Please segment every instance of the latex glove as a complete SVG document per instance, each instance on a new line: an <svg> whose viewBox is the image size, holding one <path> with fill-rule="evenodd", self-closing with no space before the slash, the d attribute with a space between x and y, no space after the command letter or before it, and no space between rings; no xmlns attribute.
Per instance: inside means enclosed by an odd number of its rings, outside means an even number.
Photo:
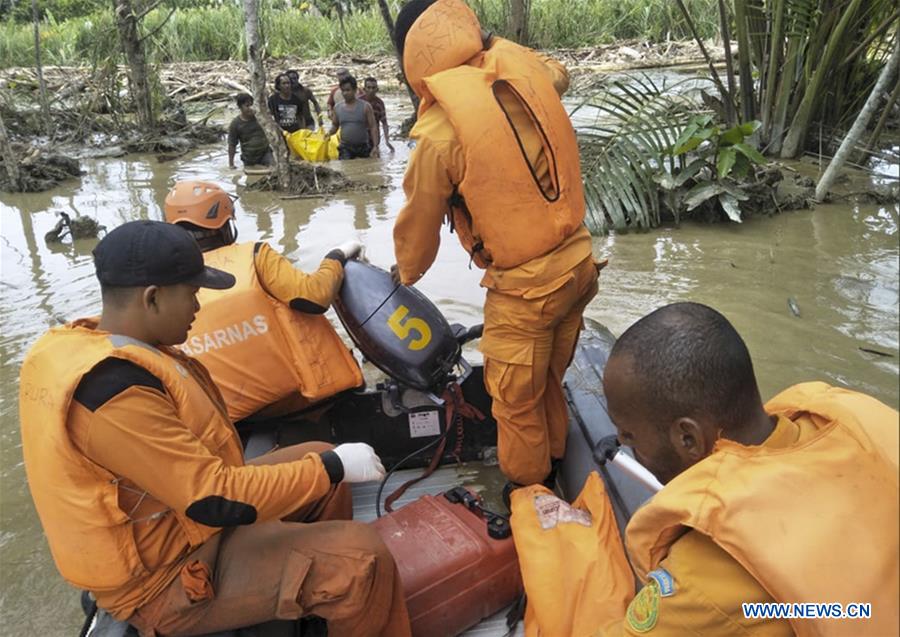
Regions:
<svg viewBox="0 0 900 637"><path fill-rule="evenodd" d="M333 451L340 459L343 465L344 475L343 481L350 483L375 481L383 479L386 473L385 468L371 446L365 443L344 443L335 447Z"/></svg>
<svg viewBox="0 0 900 637"><path fill-rule="evenodd" d="M363 247L362 243L355 239L350 239L335 247L342 252L347 260L352 259L360 255Z"/></svg>

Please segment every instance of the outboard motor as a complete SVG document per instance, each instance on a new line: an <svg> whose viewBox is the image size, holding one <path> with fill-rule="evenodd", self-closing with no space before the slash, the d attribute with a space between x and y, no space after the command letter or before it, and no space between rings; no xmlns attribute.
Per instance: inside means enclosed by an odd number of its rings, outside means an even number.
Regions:
<svg viewBox="0 0 900 637"><path fill-rule="evenodd" d="M461 345L457 335L436 306L416 289L394 283L387 271L367 263L349 259L344 268L344 279L338 298L334 304L338 316L350 336L366 358L389 376L401 384L424 392L438 392L451 379L456 366L461 360Z"/></svg>

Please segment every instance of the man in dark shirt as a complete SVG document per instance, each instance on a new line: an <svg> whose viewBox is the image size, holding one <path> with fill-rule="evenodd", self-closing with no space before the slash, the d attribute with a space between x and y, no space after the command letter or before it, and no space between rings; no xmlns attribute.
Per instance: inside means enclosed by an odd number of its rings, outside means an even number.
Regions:
<svg viewBox="0 0 900 637"><path fill-rule="evenodd" d="M303 117L305 122L304 126L311 130L315 130L316 119L317 120L320 127L323 126L323 121L320 106L312 91L300 82L299 73L296 69L292 69L285 72L291 81L293 94L303 102ZM310 102L314 108L316 113L316 118L313 118L310 108Z"/></svg>
<svg viewBox="0 0 900 637"><path fill-rule="evenodd" d="M292 133L306 126L303 110L305 101L294 95L290 78L287 74L283 73L276 77L275 82L276 92L269 97L268 104L269 109L279 126L288 133ZM308 102L305 107L308 109Z"/></svg>
<svg viewBox="0 0 900 637"><path fill-rule="evenodd" d="M364 82L364 95L360 98L370 104L373 110L376 122L376 148L380 143L380 131L377 126L379 125L383 128L385 141L388 148L392 153L395 150L389 140L389 129L386 117L386 108L384 102L377 96L378 90L378 85L377 80L373 77L367 77Z"/></svg>
<svg viewBox="0 0 900 637"><path fill-rule="evenodd" d="M272 152L264 132L256 118L253 106L254 101L251 95L245 93L237 94L236 102L241 114L232 120L228 132L228 155L230 168L235 168L234 159L237 147L240 143L241 151L241 159L244 165L271 165L273 161Z"/></svg>

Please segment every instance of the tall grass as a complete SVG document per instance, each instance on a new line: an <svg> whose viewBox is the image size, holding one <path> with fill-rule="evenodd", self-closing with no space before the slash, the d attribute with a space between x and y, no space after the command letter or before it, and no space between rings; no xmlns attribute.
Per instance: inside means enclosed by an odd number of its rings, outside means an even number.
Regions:
<svg viewBox="0 0 900 637"><path fill-rule="evenodd" d="M676 5L672 0L532 0L529 25L530 45L545 49L588 46L635 38L658 42L673 39L677 40L690 38L691 34ZM716 36L719 30L716 0L685 0L685 4L692 16L702 37L709 38ZM468 0L485 27L501 35L506 31L506 2L495 0Z"/></svg>
<svg viewBox="0 0 900 637"><path fill-rule="evenodd" d="M654 41L685 38L690 36L672 0L533 0L530 21L531 44L540 48L576 47L600 44L622 39L642 38ZM345 16L343 31L338 20L315 16L296 10L275 10L269 5L261 14L262 27L270 56L296 55L305 58L323 57L338 52L351 52L364 55L390 52L391 46L377 7ZM154 36L150 53L156 62L240 59L244 57L243 33L244 27L241 8L233 3L212 7L179 9ZM46 64L82 64L114 52L118 44L110 10L58 23L51 16L41 24L42 57ZM6 20L0 27L0 67L32 65L34 59L32 25ZM485 26L501 35L505 32L507 3L503 0L469 0ZM685 0L703 37L712 37L718 32L716 0ZM157 10L148 15L143 24L144 32L152 32L162 21L168 12Z"/></svg>

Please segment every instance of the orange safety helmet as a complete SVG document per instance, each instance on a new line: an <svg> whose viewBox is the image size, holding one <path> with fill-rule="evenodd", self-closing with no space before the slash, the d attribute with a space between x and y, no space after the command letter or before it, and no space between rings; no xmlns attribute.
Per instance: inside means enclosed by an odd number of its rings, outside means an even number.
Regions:
<svg viewBox="0 0 900 637"><path fill-rule="evenodd" d="M165 198L164 207L165 218L168 223L190 225L195 236L199 240L220 234L224 245L232 243L237 239L237 231L234 221L234 199L216 183L204 181L181 181L176 183ZM213 233L208 231L222 231Z"/></svg>

